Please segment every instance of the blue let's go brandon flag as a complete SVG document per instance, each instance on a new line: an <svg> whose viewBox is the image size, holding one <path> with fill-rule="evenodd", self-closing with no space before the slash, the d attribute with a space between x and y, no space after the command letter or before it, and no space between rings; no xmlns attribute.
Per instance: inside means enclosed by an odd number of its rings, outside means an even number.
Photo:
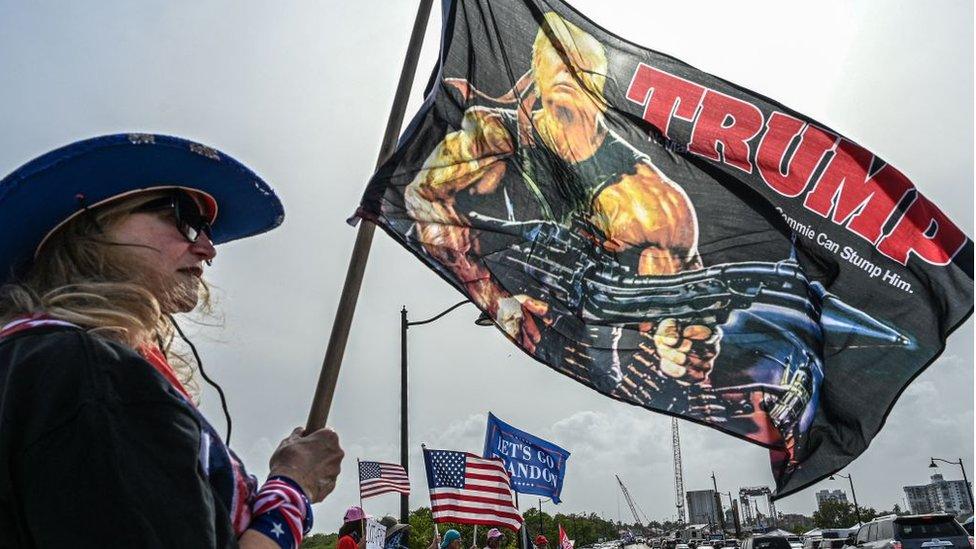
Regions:
<svg viewBox="0 0 976 549"><path fill-rule="evenodd" d="M772 100L609 33L560 0L445 0L440 57L424 102L392 155L370 180L357 215L375 223L490 315L505 335L534 359L612 398L703 424L770 449L778 497L793 493L844 467L869 446L903 388L941 353L948 336L973 310L973 242L916 188L904 173L838 132Z"/></svg>
<svg viewBox="0 0 976 549"><path fill-rule="evenodd" d="M570 455L568 451L554 444L520 430L500 420L489 411L483 456L487 458L497 457L502 459L511 478L511 487L517 492L548 497L556 504L560 503L560 495L565 474L566 463Z"/></svg>

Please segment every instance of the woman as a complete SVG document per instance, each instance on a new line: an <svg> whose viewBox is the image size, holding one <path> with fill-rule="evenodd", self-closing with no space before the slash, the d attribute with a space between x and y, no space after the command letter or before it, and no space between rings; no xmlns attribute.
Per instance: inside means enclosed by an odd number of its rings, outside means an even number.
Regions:
<svg viewBox="0 0 976 549"><path fill-rule="evenodd" d="M505 545L506 537L498 528L492 528L487 532L486 541L486 549L498 549Z"/></svg>
<svg viewBox="0 0 976 549"><path fill-rule="evenodd" d="M445 533L439 544L439 549L462 549L461 535L456 529L448 529Z"/></svg>
<svg viewBox="0 0 976 549"><path fill-rule="evenodd" d="M213 245L265 232L282 223L283 210L273 191L255 174L223 153L179 138L129 133L90 139L44 154L0 181L0 396L0 547L297 547L312 525L311 503L323 500L334 488L343 454L335 433L327 428L303 436L299 427L270 456L270 478L260 487L197 409L190 362L171 343L179 329L172 316L209 303L202 275L217 253Z"/></svg>
<svg viewBox="0 0 976 549"><path fill-rule="evenodd" d="M364 549L366 545L365 531L366 525L366 521L368 517L360 506L353 506L346 510L343 519L343 524L338 531L336 549Z"/></svg>

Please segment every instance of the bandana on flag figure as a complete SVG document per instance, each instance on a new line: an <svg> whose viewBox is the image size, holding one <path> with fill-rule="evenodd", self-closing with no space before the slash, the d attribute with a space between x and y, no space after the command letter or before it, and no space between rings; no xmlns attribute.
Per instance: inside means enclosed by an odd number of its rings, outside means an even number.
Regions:
<svg viewBox="0 0 976 549"><path fill-rule="evenodd" d="M868 447L903 388L941 353L948 336L973 310L973 242L892 165L830 128L763 96L612 35L560 0L445 0L440 58L423 106L401 138L396 152L376 170L357 214L377 224L481 308L516 345L551 368L613 398L705 425L769 448L778 497L793 493L844 467Z"/></svg>
<svg viewBox="0 0 976 549"><path fill-rule="evenodd" d="M392 492L409 495L410 485L408 476L404 468L400 465L373 461L359 461L359 468L360 494L361 499Z"/></svg>
<svg viewBox="0 0 976 549"><path fill-rule="evenodd" d="M569 539L564 529L560 524L558 528L559 540L560 549L574 549L573 545L573 541Z"/></svg>
<svg viewBox="0 0 976 549"><path fill-rule="evenodd" d="M510 479L502 461L496 458L487 459L465 452L438 450L429 450L425 448L423 452L430 495L432 516L435 523L445 522L502 527L518 532L523 520L514 503L514 494L510 486Z"/></svg>

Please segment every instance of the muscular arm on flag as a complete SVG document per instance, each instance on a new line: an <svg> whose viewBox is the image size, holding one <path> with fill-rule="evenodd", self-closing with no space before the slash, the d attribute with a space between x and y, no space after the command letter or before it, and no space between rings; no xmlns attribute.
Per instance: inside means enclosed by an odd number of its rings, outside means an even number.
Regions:
<svg viewBox="0 0 976 549"><path fill-rule="evenodd" d="M455 209L456 193L466 191L478 194L489 194L495 191L506 170L505 160L514 153L513 137L505 126L499 112L475 106L466 111L460 130L447 134L426 160L419 174L406 188L404 194L407 211L416 224L418 238L426 251L456 275L473 301L490 313L505 330L531 352L541 337L532 315L543 316L548 308L544 303L522 296L511 296L493 281L487 268L472 258L478 255L478 243L465 219Z"/></svg>
<svg viewBox="0 0 976 549"><path fill-rule="evenodd" d="M407 194L416 193L421 201L452 204L456 193L475 185L474 193L485 194L493 192L505 171L504 160L514 152L512 136L506 128L499 113L487 108L473 107L465 111L460 130L447 134L426 160L419 175L407 188Z"/></svg>
<svg viewBox="0 0 976 549"><path fill-rule="evenodd" d="M620 252L630 249L640 250L637 272L642 275L662 275L702 268L702 263L697 250L698 232L695 212L689 199L674 183L668 180L648 162L639 162L632 174L628 174L599 193L594 200L593 222L602 229L607 237L604 246L609 251ZM714 327L703 324L683 324L673 319L667 319L655 325L649 324L642 327L643 336L649 341L654 357L647 357L651 363L655 363L663 374L689 383L700 383L707 378L718 350L718 335Z"/></svg>

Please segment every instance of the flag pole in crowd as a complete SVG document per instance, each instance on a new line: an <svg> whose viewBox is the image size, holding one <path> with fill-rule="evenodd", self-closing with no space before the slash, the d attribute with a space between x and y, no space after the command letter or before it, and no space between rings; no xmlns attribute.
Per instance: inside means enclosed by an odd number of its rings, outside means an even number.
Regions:
<svg viewBox="0 0 976 549"><path fill-rule="evenodd" d="M433 504L431 505L432 515L432 521L434 529L434 536L435 544L439 542L439 532L438 525L437 521L433 518ZM425 444L421 444L422 452L425 459L426 464L426 448Z"/></svg>
<svg viewBox="0 0 976 549"><path fill-rule="evenodd" d="M306 425L306 433L325 426L327 421L362 281L375 227L374 223L362 222L359 227L327 348L319 378ZM431 7L433 0L421 0L417 13L377 162L377 166L381 165L393 152L399 134L415 73Z"/></svg>
<svg viewBox="0 0 976 549"><path fill-rule="evenodd" d="M362 480L362 473L361 460L357 456L357 471L359 471L360 479L360 498L359 496L360 503L360 507L365 511L363 506L362 483L361 478Z"/></svg>
<svg viewBox="0 0 976 549"><path fill-rule="evenodd" d="M518 532L519 538L519 547L522 549L527 549L528 544L527 539L527 532L523 523L523 525ZM520 507L518 499L518 493L517 490L514 494L515 507L520 511Z"/></svg>

